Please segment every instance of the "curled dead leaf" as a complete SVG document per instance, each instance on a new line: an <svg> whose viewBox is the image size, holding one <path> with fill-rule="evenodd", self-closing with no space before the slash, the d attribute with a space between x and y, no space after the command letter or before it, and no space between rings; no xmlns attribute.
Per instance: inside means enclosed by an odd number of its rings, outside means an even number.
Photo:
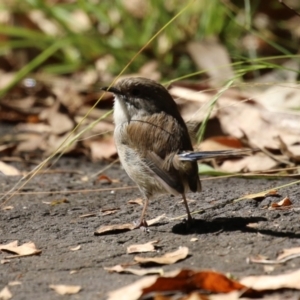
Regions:
<svg viewBox="0 0 300 300"><path fill-rule="evenodd" d="M95 213L87 213L89 214L84 214L79 216L79 218L83 218L94 217L98 215Z"/></svg>
<svg viewBox="0 0 300 300"><path fill-rule="evenodd" d="M284 199L276 203L272 203L270 207L269 206L269 210L275 210L288 209L292 207L292 203L290 199L287 197L284 198Z"/></svg>
<svg viewBox="0 0 300 300"><path fill-rule="evenodd" d="M143 206L143 199L139 198L136 199L127 201L129 202L127 203L129 204L137 204Z"/></svg>
<svg viewBox="0 0 300 300"><path fill-rule="evenodd" d="M250 276L244 278L239 281L242 284L250 288L257 290L275 290L287 288L300 290L300 269L299 269L295 271L287 274L275 275Z"/></svg>
<svg viewBox="0 0 300 300"><path fill-rule="evenodd" d="M245 195L238 199L234 200L234 202L245 199L259 199L257 200L263 199L269 196L277 196L279 195L277 190L275 189L271 190L270 190L257 193Z"/></svg>
<svg viewBox="0 0 300 300"><path fill-rule="evenodd" d="M216 293L229 293L235 291L244 291L246 286L236 281L231 280L224 275L213 271L201 271L185 269L183 270L178 270L168 273L163 276L149 276L141 279L129 285L109 293L108 300L133 300L140 299L149 294L153 295L177 291L180 291L184 293L192 293L193 291L204 290L207 292Z"/></svg>
<svg viewBox="0 0 300 300"><path fill-rule="evenodd" d="M131 223L126 223L128 224L118 224L102 226L95 231L94 234L97 235L101 235L115 233L119 233L121 232L133 230L135 227L135 225Z"/></svg>
<svg viewBox="0 0 300 300"><path fill-rule="evenodd" d="M95 231L94 234L95 235L102 235L106 234L119 233L136 229L136 227L135 225L131 223L126 223L128 224L120 224L108 225L102 226ZM158 223L163 219L165 218L165 214L164 214L148 221L147 222L148 226L150 226L154 225Z"/></svg>
<svg viewBox="0 0 300 300"><path fill-rule="evenodd" d="M81 286L73 285L49 285L49 287L59 294L62 295L67 295L76 294L82 289Z"/></svg>
<svg viewBox="0 0 300 300"><path fill-rule="evenodd" d="M270 265L285 263L290 260L295 258L299 258L300 256L300 247L294 247L296 248L284 249L278 256L275 260L270 260L263 256L251 257L248 260L249 262L254 263Z"/></svg>
<svg viewBox="0 0 300 300"><path fill-rule="evenodd" d="M283 251L278 255L277 260L281 260L286 258L292 255L296 255L299 254L300 256L300 247L295 247L293 248L287 249L283 249Z"/></svg>
<svg viewBox="0 0 300 300"><path fill-rule="evenodd" d="M120 208L110 208L108 209L103 209L101 210L102 214L102 216L104 216L114 214L120 210Z"/></svg>
<svg viewBox="0 0 300 300"><path fill-rule="evenodd" d="M0 173L1 173L7 176L16 176L21 175L20 171L16 168L1 161L0 162Z"/></svg>
<svg viewBox="0 0 300 300"><path fill-rule="evenodd" d="M147 252L151 252L155 251L155 247L154 245L158 243L158 240L154 240L144 244L129 245L131 246L127 247L127 253L134 253Z"/></svg>
<svg viewBox="0 0 300 300"><path fill-rule="evenodd" d="M80 245L70 248L70 251L77 251L81 249L81 245Z"/></svg>
<svg viewBox="0 0 300 300"><path fill-rule="evenodd" d="M163 275L164 272L162 268L155 268L137 269L131 268L120 265L115 265L117 266L109 267L104 267L104 269L110 272L123 273L128 273L140 276L148 275L152 274L156 274Z"/></svg>
<svg viewBox="0 0 300 300"><path fill-rule="evenodd" d="M0 300L8 300L12 298L13 296L7 286L5 286L0 292Z"/></svg>
<svg viewBox="0 0 300 300"><path fill-rule="evenodd" d="M19 246L18 245L18 241L14 241L5 245L0 245L0 250L9 252L17 254L5 257L7 259L16 258L26 256L36 255L41 253L42 251L36 248L35 244L32 242L24 243L23 245Z"/></svg>
<svg viewBox="0 0 300 300"><path fill-rule="evenodd" d="M154 225L158 223L162 220L165 219L166 215L167 214L162 214L164 215L161 215L157 217L150 220L147 220L148 227L149 226L150 226Z"/></svg>
<svg viewBox="0 0 300 300"><path fill-rule="evenodd" d="M135 261L140 263L143 264L153 263L158 264L172 264L177 262L177 261L185 259L188 256L189 250L187 247L180 247L179 249L173 252L167 253L162 256L158 257L142 257L136 256L134 259Z"/></svg>

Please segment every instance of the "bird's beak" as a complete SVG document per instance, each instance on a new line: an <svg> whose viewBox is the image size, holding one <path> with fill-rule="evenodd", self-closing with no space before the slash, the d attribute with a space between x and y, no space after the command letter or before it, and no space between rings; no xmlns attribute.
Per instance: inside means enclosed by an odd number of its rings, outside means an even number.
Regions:
<svg viewBox="0 0 300 300"><path fill-rule="evenodd" d="M114 87L102 87L101 90L108 92L110 92L114 94L120 95L122 94L120 90L119 90Z"/></svg>

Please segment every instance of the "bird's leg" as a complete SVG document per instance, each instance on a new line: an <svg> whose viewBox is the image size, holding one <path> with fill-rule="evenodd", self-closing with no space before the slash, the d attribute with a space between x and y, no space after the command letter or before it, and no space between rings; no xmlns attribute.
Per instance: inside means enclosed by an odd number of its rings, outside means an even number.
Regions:
<svg viewBox="0 0 300 300"><path fill-rule="evenodd" d="M193 220L193 219L190 212L187 201L185 195L186 194L182 194L183 199L184 203L187 213L188 219L188 223L189 223L191 224Z"/></svg>
<svg viewBox="0 0 300 300"><path fill-rule="evenodd" d="M138 223L135 227L136 228L145 227L147 228L148 226L147 221L146 223L145 216L149 200L146 196L145 199L145 200L142 212L140 219Z"/></svg>

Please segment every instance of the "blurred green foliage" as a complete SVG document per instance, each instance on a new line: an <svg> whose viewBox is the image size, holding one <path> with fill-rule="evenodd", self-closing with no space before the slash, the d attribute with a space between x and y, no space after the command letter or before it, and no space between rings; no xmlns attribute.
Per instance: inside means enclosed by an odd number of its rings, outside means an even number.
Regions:
<svg viewBox="0 0 300 300"><path fill-rule="evenodd" d="M23 60L11 65L14 70L22 68L38 55L44 52L55 43L60 42L55 52L48 55L35 68L47 72L58 74L66 74L94 67L95 63L100 59L111 57L107 61L106 71L116 76L120 71L143 45L177 13L186 6L188 2L179 0L138 0L134 1L118 0L111 1L105 0L25 0L21 1L11 0L0 4L0 11L1 15L7 14L7 21L0 26L0 54L7 55L22 50L25 54ZM267 55L294 54L298 49L298 38L291 39L292 35L284 22L293 15L293 11L283 15L281 19L273 19L274 12L288 10L275 1L261 1L195 0L171 25L167 27L159 37L130 65L128 72L137 72L142 65L151 60L156 60L164 78L173 78L197 71L196 67L186 51L186 44L191 41L200 40L216 35L229 51L233 61L250 60ZM264 44L256 52L251 54L243 43L243 38L247 35L258 37Z"/></svg>

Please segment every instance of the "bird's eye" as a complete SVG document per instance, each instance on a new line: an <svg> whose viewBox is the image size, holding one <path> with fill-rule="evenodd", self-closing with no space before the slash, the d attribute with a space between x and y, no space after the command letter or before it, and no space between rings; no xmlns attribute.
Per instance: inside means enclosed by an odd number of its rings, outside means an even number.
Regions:
<svg viewBox="0 0 300 300"><path fill-rule="evenodd" d="M141 94L141 90L137 88L133 88L131 91L131 94L134 96L139 96Z"/></svg>

